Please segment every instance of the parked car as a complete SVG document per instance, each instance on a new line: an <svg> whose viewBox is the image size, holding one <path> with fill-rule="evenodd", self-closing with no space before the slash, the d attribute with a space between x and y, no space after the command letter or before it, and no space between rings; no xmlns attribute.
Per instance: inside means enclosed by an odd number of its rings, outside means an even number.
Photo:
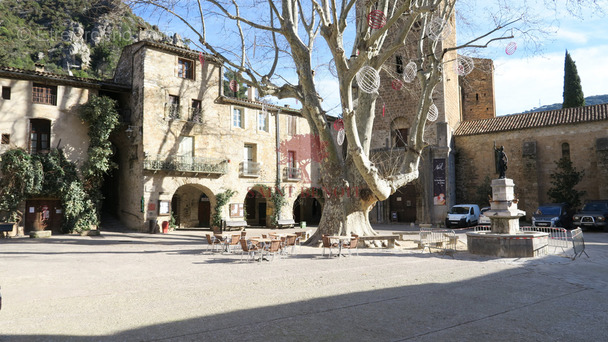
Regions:
<svg viewBox="0 0 608 342"><path fill-rule="evenodd" d="M565 203L552 203L539 206L532 216L532 225L535 227L560 227L568 229L572 229L572 221L569 204Z"/></svg>
<svg viewBox="0 0 608 342"><path fill-rule="evenodd" d="M478 205L474 204L461 204L457 205L454 205L448 212L445 222L447 227L449 228L453 226L464 227L468 227L477 225L479 221L480 209Z"/></svg>
<svg viewBox="0 0 608 342"><path fill-rule="evenodd" d="M584 230L591 228L602 228L606 232L608 232L608 200L594 200L592 201L587 201L581 211L573 216L573 223L575 227L580 227Z"/></svg>
<svg viewBox="0 0 608 342"><path fill-rule="evenodd" d="M489 207L483 207L485 208L481 208L480 213L478 224L481 225L488 226L486 225L491 225L491 221L489 217L485 215L486 212L492 208Z"/></svg>

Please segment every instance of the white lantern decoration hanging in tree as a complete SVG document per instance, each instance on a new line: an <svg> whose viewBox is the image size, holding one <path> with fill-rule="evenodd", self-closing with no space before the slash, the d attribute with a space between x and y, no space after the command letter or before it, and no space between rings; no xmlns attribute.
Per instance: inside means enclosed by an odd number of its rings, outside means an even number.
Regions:
<svg viewBox="0 0 608 342"><path fill-rule="evenodd" d="M403 73L403 79L406 83L410 83L415 79L417 71L417 67L414 61L410 61L405 67Z"/></svg>
<svg viewBox="0 0 608 342"><path fill-rule="evenodd" d="M369 66L363 66L356 75L356 79L360 89L364 92L369 93L375 93L379 89L380 83L380 76L378 71L373 68Z"/></svg>
<svg viewBox="0 0 608 342"><path fill-rule="evenodd" d="M455 67L456 71L459 76L465 76L467 75L473 70L474 66L474 62L472 58L467 56L462 55L458 55L456 60Z"/></svg>
<svg viewBox="0 0 608 342"><path fill-rule="evenodd" d="M344 129L340 129L338 132L337 137L337 142L340 147L344 142L345 138L345 133Z"/></svg>
<svg viewBox="0 0 608 342"><path fill-rule="evenodd" d="M431 39L435 41L440 41L445 39L452 33L452 29L448 22L440 17L434 17L430 22L428 26L427 36Z"/></svg>
<svg viewBox="0 0 608 342"><path fill-rule="evenodd" d="M436 105L434 104L432 104L429 109L428 115L427 116L427 120L428 120L432 122L436 121L438 117L438 109Z"/></svg>

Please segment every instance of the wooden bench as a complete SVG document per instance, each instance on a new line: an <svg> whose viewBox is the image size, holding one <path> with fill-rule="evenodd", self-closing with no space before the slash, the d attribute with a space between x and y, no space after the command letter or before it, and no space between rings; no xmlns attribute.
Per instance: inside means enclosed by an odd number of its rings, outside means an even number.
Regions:
<svg viewBox="0 0 608 342"><path fill-rule="evenodd" d="M286 220L278 220L276 225L278 229L289 228L293 228L295 224L295 221L292 219L288 219Z"/></svg>
<svg viewBox="0 0 608 342"><path fill-rule="evenodd" d="M243 220L244 221L226 221L225 224L225 230L229 230L230 231L235 230L244 231L247 226L247 222Z"/></svg>
<svg viewBox="0 0 608 342"><path fill-rule="evenodd" d="M374 236L361 236L359 237L360 245L364 243L363 241L380 241L387 240L387 248L395 248L395 240L399 237L396 235L376 235Z"/></svg>
<svg viewBox="0 0 608 342"><path fill-rule="evenodd" d="M0 237L10 237L9 233L13 232L14 227L15 223L10 222L6 223L7 222L3 222L1 223L0 224Z"/></svg>

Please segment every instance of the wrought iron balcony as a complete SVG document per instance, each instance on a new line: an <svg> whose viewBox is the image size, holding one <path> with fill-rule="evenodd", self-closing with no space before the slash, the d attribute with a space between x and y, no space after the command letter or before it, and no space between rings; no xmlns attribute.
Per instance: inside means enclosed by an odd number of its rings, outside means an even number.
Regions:
<svg viewBox="0 0 608 342"><path fill-rule="evenodd" d="M185 172L224 175L228 170L228 161L226 160L197 157L151 155L146 155L144 162L144 169L148 170L163 171L170 171Z"/></svg>
<svg viewBox="0 0 608 342"><path fill-rule="evenodd" d="M182 118L181 117L181 106L176 104L166 103L165 106L165 115L168 119L173 120Z"/></svg>
<svg viewBox="0 0 608 342"><path fill-rule="evenodd" d="M283 171L283 179L286 181L298 181L302 179L302 177L301 172L299 168L289 167L285 167Z"/></svg>
<svg viewBox="0 0 608 342"><path fill-rule="evenodd" d="M243 177L259 177L260 175L260 169L261 163L255 162L242 162L239 164L239 168L240 176Z"/></svg>
<svg viewBox="0 0 608 342"><path fill-rule="evenodd" d="M203 113L201 108L191 107L189 109L189 116L188 121L191 122L201 124L203 123Z"/></svg>

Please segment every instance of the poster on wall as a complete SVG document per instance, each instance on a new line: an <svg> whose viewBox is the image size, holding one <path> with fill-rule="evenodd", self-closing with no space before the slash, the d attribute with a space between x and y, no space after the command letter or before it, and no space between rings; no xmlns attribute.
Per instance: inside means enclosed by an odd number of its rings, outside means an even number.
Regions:
<svg viewBox="0 0 608 342"><path fill-rule="evenodd" d="M158 210L159 208L159 216L164 215L170 215L170 201L166 200L160 200Z"/></svg>
<svg viewBox="0 0 608 342"><path fill-rule="evenodd" d="M446 194L446 181L445 174L446 176L445 167L445 158L439 159L433 159L433 177L434 205L446 205L445 192Z"/></svg>
<svg viewBox="0 0 608 342"><path fill-rule="evenodd" d="M244 217L244 204L242 203L231 203L230 206L230 216L231 218L238 217Z"/></svg>

